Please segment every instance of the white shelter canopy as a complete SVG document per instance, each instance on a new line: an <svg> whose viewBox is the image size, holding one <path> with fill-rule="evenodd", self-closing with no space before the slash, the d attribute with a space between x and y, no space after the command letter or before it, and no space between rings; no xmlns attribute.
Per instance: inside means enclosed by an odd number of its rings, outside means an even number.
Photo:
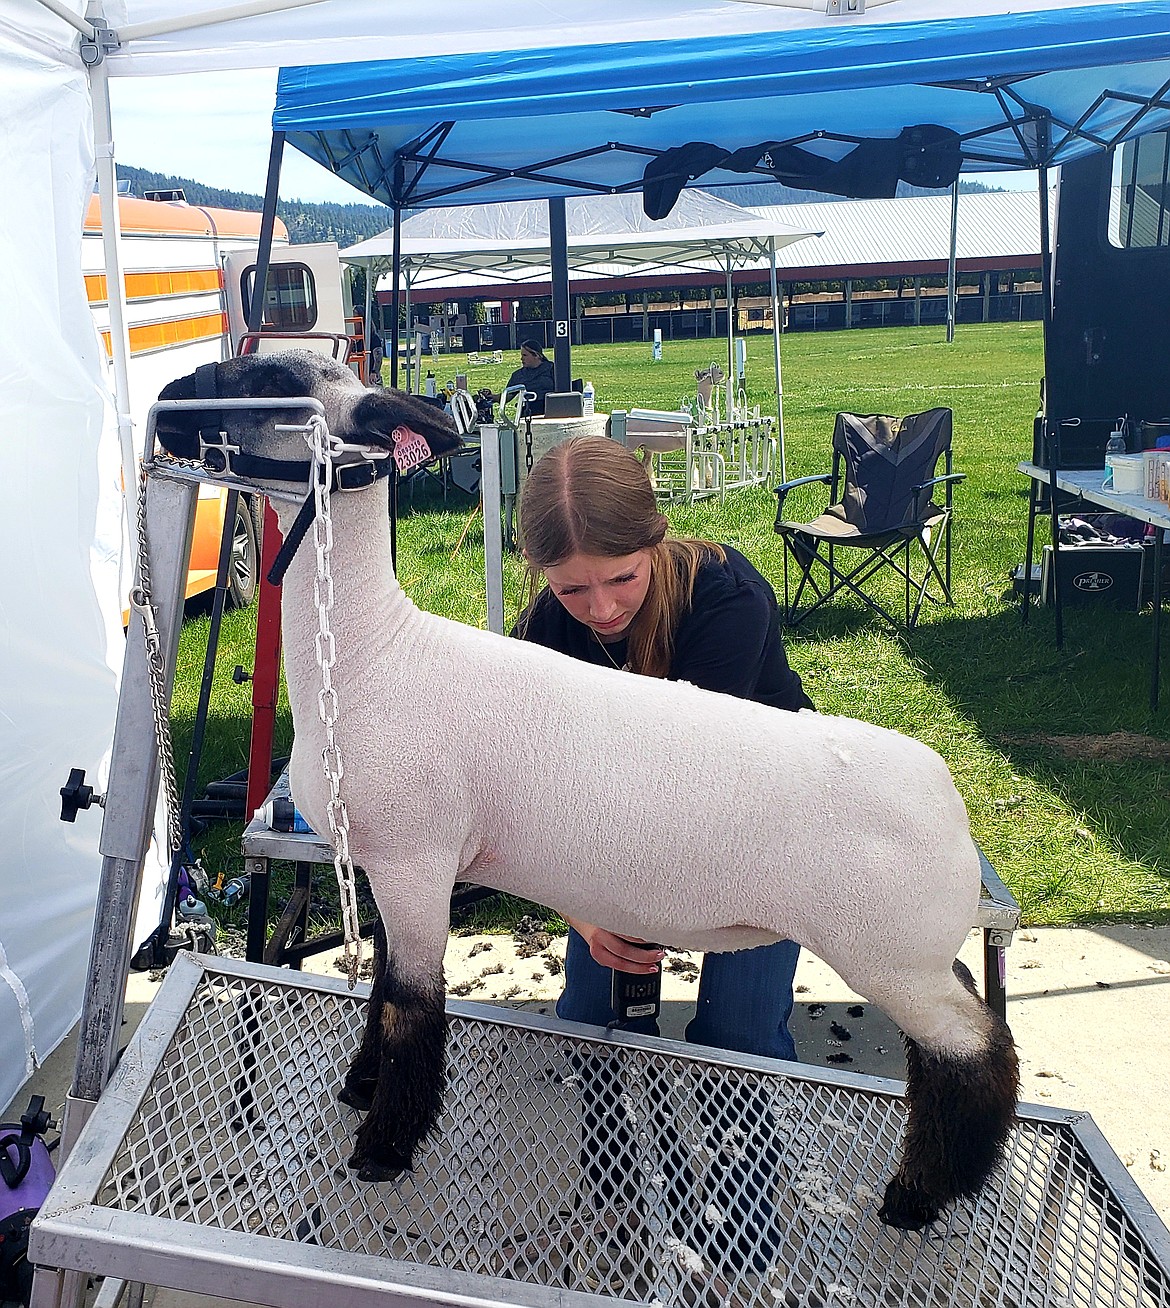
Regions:
<svg viewBox="0 0 1170 1308"><path fill-rule="evenodd" d="M515 6L483 4L482 0L440 0L428 5L407 4L402 0L274 0L263 13L230 21L205 21L200 16L229 12L222 0L110 0L101 8L124 42L107 60L110 75L167 75L185 72L428 57L434 60L451 55L671 41L697 36L710 39L768 33L880 28L891 25L970 20L1035 12L1055 17L1085 0L870 0L863 9L834 16L825 0L579 0L567 5L538 0ZM1131 0L1097 0L1096 7L1148 8ZM264 7L262 3L230 6L233 12Z"/></svg>
<svg viewBox="0 0 1170 1308"><path fill-rule="evenodd" d="M710 272L767 265L772 244L778 250L822 232L794 228L701 191L687 190L666 220L652 221L644 215L638 195L570 197L566 202L568 265L571 279L688 271ZM477 274L481 280L522 283L550 279L548 206L540 200L428 209L405 219L401 229L401 256L406 284L415 289L452 284L452 274ZM340 252L343 261L369 268L375 276L392 269L393 231L387 231Z"/></svg>

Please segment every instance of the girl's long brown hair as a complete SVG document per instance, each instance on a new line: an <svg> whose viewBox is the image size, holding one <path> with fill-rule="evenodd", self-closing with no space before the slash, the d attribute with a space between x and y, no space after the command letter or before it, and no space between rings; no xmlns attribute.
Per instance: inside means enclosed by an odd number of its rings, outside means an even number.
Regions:
<svg viewBox="0 0 1170 1308"><path fill-rule="evenodd" d="M607 437L573 437L554 447L537 462L525 482L520 498L519 535L525 561L523 588L524 607L518 625L522 637L543 581L543 570L579 553L602 557L622 557L646 549L650 556L650 581L645 601L627 631L627 663L633 672L664 678L670 670L678 622L690 607L697 569L710 557L726 558L722 547L707 540L667 537L668 521L659 511L647 471L637 456Z"/></svg>

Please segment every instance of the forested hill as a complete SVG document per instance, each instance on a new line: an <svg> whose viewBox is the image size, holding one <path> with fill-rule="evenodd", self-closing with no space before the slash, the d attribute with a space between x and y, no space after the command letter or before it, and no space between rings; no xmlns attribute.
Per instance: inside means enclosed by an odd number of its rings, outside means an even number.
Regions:
<svg viewBox="0 0 1170 1308"><path fill-rule="evenodd" d="M390 210L380 205L325 203L281 200L277 212L287 226L292 244L333 240L344 248L388 229L392 222ZM139 196L150 190L182 189L188 202L193 205L260 212L263 204L263 196L208 186L192 180L119 164L118 175L131 183L132 193ZM715 193L728 200L746 206L762 204L785 204L842 199L840 197L793 189L773 182L719 188ZM960 181L960 192L980 192L996 189L977 182ZM899 183L899 195L930 194Z"/></svg>
<svg viewBox="0 0 1170 1308"><path fill-rule="evenodd" d="M383 206L370 204L315 203L296 200L280 200L277 213L287 227L293 244L334 240L342 249L385 230L391 225L391 212ZM188 204L235 210L261 211L263 204L263 196L208 186L190 179L171 176L118 163L118 178L130 181L133 195L142 196L146 191L182 189Z"/></svg>

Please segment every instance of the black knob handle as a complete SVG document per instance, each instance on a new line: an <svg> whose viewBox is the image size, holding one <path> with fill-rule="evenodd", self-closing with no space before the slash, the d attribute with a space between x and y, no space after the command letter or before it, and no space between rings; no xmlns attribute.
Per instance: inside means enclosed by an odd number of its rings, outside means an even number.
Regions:
<svg viewBox="0 0 1170 1308"><path fill-rule="evenodd" d="M232 673L232 678L236 685L240 685L244 684L252 679L252 674L241 665L236 665Z"/></svg>
<svg viewBox="0 0 1170 1308"><path fill-rule="evenodd" d="M93 788L85 783L85 769L73 768L70 772L67 784L60 789L61 801L61 820L71 823L75 821L78 811L89 808L95 803L100 805L104 803L104 796L95 794Z"/></svg>

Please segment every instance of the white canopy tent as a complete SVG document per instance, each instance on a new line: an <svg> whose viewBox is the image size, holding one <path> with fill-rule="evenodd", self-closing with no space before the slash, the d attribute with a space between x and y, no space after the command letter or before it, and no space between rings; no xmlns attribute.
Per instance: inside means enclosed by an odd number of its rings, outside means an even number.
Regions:
<svg viewBox="0 0 1170 1308"><path fill-rule="evenodd" d="M395 183L396 162L436 183L427 202L449 204L465 173L456 147L476 148L478 174L499 184L464 196L483 200L636 189L630 177L608 179L595 161L645 159L735 120L738 133L775 130L742 114L748 92L790 90L788 108L804 111L798 130L841 142L843 117L875 134L910 122L944 122L946 105L1002 107L997 139L975 150L988 126L955 121L973 149L967 167L1041 166L1166 124L1165 86L1170 72L1170 0L1103 0L1091 6L1041 0L870 0L862 13L816 0L577 0L570 6L485 7L480 0L439 0L426 7L385 0L252 0L215 9L214 0L6 0L0 16L0 108L11 130L1 146L9 180L0 203L6 293L0 297L0 370L6 439L1 446L9 581L4 613L6 789L0 802L0 836L7 857L0 878L0 1102L8 1099L69 1028L82 1001L85 952L100 872L95 817L72 829L57 822L57 790L73 765L100 782L108 757L122 644L116 581L120 445L128 498L135 487L108 77L353 61L394 85L382 144L349 97L318 96L311 70L300 69L275 125L334 171L372 190ZM96 170L103 201L113 336L117 423L81 275L79 232ZM486 65L515 102L499 104L498 133L511 146L531 145L535 128L589 127L589 145L574 176L529 152L521 177L491 146L489 86L474 73ZM102 1047L91 1062L99 1084L108 1071L110 1050ZM426 161L437 128L447 148L440 165ZM99 921L99 930L128 936L128 925Z"/></svg>
<svg viewBox="0 0 1170 1308"><path fill-rule="evenodd" d="M777 250L821 232L795 229L700 190L687 190L666 220L653 221L643 214L638 196L630 194L571 197L566 204L568 262L570 279L635 275L645 272L722 271L767 265L773 241ZM481 279L520 283L550 279L548 207L537 200L429 209L413 214L402 222L402 266L404 280L416 291L444 284L449 273L485 274ZM389 272L393 256L393 233L388 230L340 252L344 261L365 266L378 277Z"/></svg>
<svg viewBox="0 0 1170 1308"><path fill-rule="evenodd" d="M777 296L776 251L821 232L796 230L699 190L685 191L667 220L647 219L635 194L570 197L566 202L566 253L569 280L656 272L717 271L725 275L729 307L734 270L765 266L771 270L773 297ZM402 223L400 263L407 323L412 296L429 287L441 288L452 274L477 273L508 284L550 280L548 206L537 200L424 210ZM378 275L387 275L393 286L394 232L389 230L341 252L342 261L366 268L367 306ZM780 341L782 314L773 302L773 352L781 471L786 467L783 431L783 396ZM727 327L727 377L734 376L733 323L729 308Z"/></svg>

